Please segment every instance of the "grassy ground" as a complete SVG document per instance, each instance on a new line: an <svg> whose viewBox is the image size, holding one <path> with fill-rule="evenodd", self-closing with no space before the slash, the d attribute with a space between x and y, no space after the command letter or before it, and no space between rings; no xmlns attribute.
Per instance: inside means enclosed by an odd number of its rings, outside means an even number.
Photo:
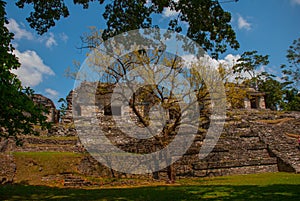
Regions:
<svg viewBox="0 0 300 201"><path fill-rule="evenodd" d="M17 152L13 153L17 167L16 175L14 181L17 183L23 183L34 185L56 185L52 182L46 182L42 181L42 177L49 175L54 175L66 173L77 173L76 167L79 163L80 159L84 156L82 154L67 152Z"/></svg>
<svg viewBox="0 0 300 201"><path fill-rule="evenodd" d="M142 201L146 200L157 201L171 201L184 200L188 201L197 200L278 200L298 200L300 196L300 175L288 173L269 173L265 174L244 175L223 177L208 178L190 179L179 180L176 185L154 186L130 188L96 189L72 189L40 186L20 185L10 185L0 186L0 200L99 200L103 201L114 200L119 200L126 201L133 200Z"/></svg>

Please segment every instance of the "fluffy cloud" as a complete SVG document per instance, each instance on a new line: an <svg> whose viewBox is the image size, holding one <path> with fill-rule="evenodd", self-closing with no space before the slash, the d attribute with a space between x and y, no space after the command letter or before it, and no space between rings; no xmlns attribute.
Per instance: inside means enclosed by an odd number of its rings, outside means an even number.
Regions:
<svg viewBox="0 0 300 201"><path fill-rule="evenodd" d="M176 16L180 13L174 10L172 10L168 7L169 8L165 8L163 12L163 15L166 17L171 17Z"/></svg>
<svg viewBox="0 0 300 201"><path fill-rule="evenodd" d="M184 59L185 64L188 66L189 66L193 63L196 63L198 61L196 57L194 55L190 54L186 55L184 55L183 54L182 59Z"/></svg>
<svg viewBox="0 0 300 201"><path fill-rule="evenodd" d="M57 91L50 88L46 88L45 91L45 92L48 97L54 99L52 98L57 98L59 93L58 91L57 93Z"/></svg>
<svg viewBox="0 0 300 201"><path fill-rule="evenodd" d="M32 33L28 31L25 29L21 28L19 24L13 19L11 19L13 18L9 19L8 18L9 24L6 25L10 32L12 32L16 35L13 37L17 40L23 39L24 38L28 40L33 40L34 37L33 37Z"/></svg>
<svg viewBox="0 0 300 201"><path fill-rule="evenodd" d="M224 59L217 60L210 57L209 55L205 54L204 56L199 59L201 64L208 67L212 67L216 69L218 68L221 63L224 68L230 68L237 63L237 61L240 57L240 55L235 55L229 54L224 57ZM188 65L189 65L193 63L197 63L198 62L197 58L193 55L185 55L181 57L186 61L184 62Z"/></svg>
<svg viewBox="0 0 300 201"><path fill-rule="evenodd" d="M17 40L25 39L30 40L35 40L41 43L44 43L47 48L51 48L58 45L55 34L51 32L42 36L35 36L20 25L16 20L11 18L11 19L7 20L9 21L9 24L6 25L10 32L14 33L15 34L14 38ZM62 33L58 34L59 39L64 42L67 42L68 38L68 37L65 33Z"/></svg>
<svg viewBox="0 0 300 201"><path fill-rule="evenodd" d="M237 64L237 61L240 57L240 55L235 55L229 54L227 55L226 55L224 59L219 60L219 64L220 62L223 66L230 67L235 66L233 65Z"/></svg>
<svg viewBox="0 0 300 201"><path fill-rule="evenodd" d="M163 15L166 17L171 17L176 16L180 13L174 10L171 10L169 6L168 8L165 8L163 12ZM180 0L172 0L176 3Z"/></svg>
<svg viewBox="0 0 300 201"><path fill-rule="evenodd" d="M62 42L67 42L69 38L68 35L67 35L63 32L64 33L60 33L59 36L60 40L64 41Z"/></svg>
<svg viewBox="0 0 300 201"><path fill-rule="evenodd" d="M238 28L240 29L251 30L251 24L245 19L241 16L239 14L238 19Z"/></svg>
<svg viewBox="0 0 300 201"><path fill-rule="evenodd" d="M217 60L210 57L210 56L206 54L198 60L197 59L194 55L185 55L181 57L185 60L185 64L188 66L194 63L196 63L200 62L200 64L208 68L209 69L219 69L217 68L221 65L226 69L227 69L229 74L227 76L228 80L231 81L235 81L235 77L238 75L233 74L232 69L233 66L239 62L237 61L240 57L239 53L238 55L229 54L227 55L222 59ZM244 77L248 77L250 76L246 73L242 73L242 76Z"/></svg>
<svg viewBox="0 0 300 201"><path fill-rule="evenodd" d="M32 87L36 86L42 82L43 80L43 76L46 75L56 75L53 71L49 66L45 65L43 61L38 54L34 51L28 50L24 52L21 52L15 49L14 53L19 59L20 64L21 62L21 67L16 70L11 71L16 74L22 82L23 86L28 86Z"/></svg>
<svg viewBox="0 0 300 201"><path fill-rule="evenodd" d="M297 4L295 5L300 5L300 0L291 0L291 2L293 5Z"/></svg>
<svg viewBox="0 0 300 201"><path fill-rule="evenodd" d="M50 47L56 46L58 45L56 41L55 36L51 31L48 36L46 36L44 40L45 40L45 44L47 48L52 48Z"/></svg>

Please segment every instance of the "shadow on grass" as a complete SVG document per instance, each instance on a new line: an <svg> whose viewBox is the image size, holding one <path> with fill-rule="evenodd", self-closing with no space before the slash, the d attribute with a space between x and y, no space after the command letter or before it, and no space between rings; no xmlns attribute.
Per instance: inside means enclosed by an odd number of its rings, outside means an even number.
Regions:
<svg viewBox="0 0 300 201"><path fill-rule="evenodd" d="M10 185L0 186L0 200L100 200L104 201L113 200L121 200L125 201L134 200L140 201L149 200L161 201L170 200L174 201L179 200L228 200L297 200L300 196L300 192L299 185L293 185L289 184L285 185L279 185L260 186L249 185L249 186L218 185L208 186L170 186L148 187L116 189L98 189L94 190L76 189L69 189L40 186L16 185Z"/></svg>

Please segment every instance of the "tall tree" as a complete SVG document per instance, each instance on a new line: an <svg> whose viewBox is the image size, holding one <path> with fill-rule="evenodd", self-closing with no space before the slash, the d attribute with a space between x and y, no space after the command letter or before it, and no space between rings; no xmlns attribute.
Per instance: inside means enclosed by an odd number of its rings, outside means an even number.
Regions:
<svg viewBox="0 0 300 201"><path fill-rule="evenodd" d="M298 89L299 89L300 75L300 38L296 39L298 40L294 40L292 44L287 51L287 55L286 56L288 63L287 65L285 64L281 66L283 74L286 75L282 78L289 84Z"/></svg>
<svg viewBox="0 0 300 201"><path fill-rule="evenodd" d="M270 56L266 55L264 56L257 53L259 52L255 51L247 51L242 54L240 59L237 60L237 64L233 65L234 73L239 73L240 75L241 76L237 78L241 78L248 85L255 88L257 91L258 89L258 82L261 77L266 73L262 73L257 71L259 67L267 65L269 62L268 57Z"/></svg>
<svg viewBox="0 0 300 201"><path fill-rule="evenodd" d="M168 28L179 33L183 33L202 46L204 50L209 51L213 57L218 57L218 53L224 53L228 46L235 49L239 48L239 44L236 38L235 33L230 25L231 17L230 13L223 10L219 2L215 0L154 0L150 1L146 0L116 0L110 1L106 0L73 0L74 4L78 4L82 5L84 9L88 8L90 2L97 1L101 4L105 5L105 9L103 16L106 21L106 26L102 35L104 40L124 32L141 28L147 28L160 27L153 20L153 14L163 15L164 9L169 9L177 14L170 17ZM40 34L47 32L60 18L69 16L69 11L64 0L41 1L33 0L18 0L16 5L22 9L27 3L33 5L33 10L27 19L31 27L35 29ZM187 25L187 31L183 28Z"/></svg>
<svg viewBox="0 0 300 201"><path fill-rule="evenodd" d="M290 88L292 89L286 89L284 95L284 101L281 106L283 110L292 111L300 111L300 97L299 90L295 88Z"/></svg>
<svg viewBox="0 0 300 201"><path fill-rule="evenodd" d="M18 134L38 134L34 129L34 125L40 124L43 129L49 126L46 122L46 117L43 115L46 110L34 104L30 97L34 91L28 88L23 88L20 81L15 74L12 73L11 70L16 69L20 67L20 63L16 57L13 53L14 49L12 46L11 41L13 38L13 34L9 32L5 25L9 22L6 20L5 6L5 2L1 0L0 3L0 55L1 53L0 62L0 131L0 138L5 138L14 137L17 143L19 142L18 138Z"/></svg>
<svg viewBox="0 0 300 201"><path fill-rule="evenodd" d="M284 87L285 89L286 84L284 83L282 83L276 80L271 77L269 77L264 80L261 80L259 83L259 90L266 93L265 97L266 107L272 110L284 109L282 107L283 103L284 104L283 100L285 92Z"/></svg>
<svg viewBox="0 0 300 201"><path fill-rule="evenodd" d="M114 51L108 52L105 45L95 48L95 45L89 45L102 40L98 31L94 30L91 34L86 36L85 41L88 45L90 49L89 59L85 63L75 79L79 80L78 89L83 89L76 92L82 99L78 96L78 100L82 100L86 97L96 97L92 94L103 94L108 89L107 84L114 87L117 83L118 90L114 89L114 94L121 95L111 99L111 105L115 101L128 102L134 117L137 121L138 128L135 133L139 135L144 135L143 131L150 134L153 146L150 147L152 153L163 149L164 148L168 149L168 145L172 142L174 136L181 136L179 128L188 128L183 138L188 141L191 130L188 129L194 129L198 133L199 118L203 120L199 115L205 113L198 110L206 111L204 116L206 125L210 123L210 117L211 107L215 108L224 105L220 103L213 106L212 99L217 99L224 102L224 96L216 91L220 89L217 83L222 83L219 78L213 67L207 65L205 61L201 61L191 64L192 68L188 68L184 60L179 56L154 47L146 50L139 47L135 50L128 53L117 42ZM136 125L121 121L116 121L115 124L121 124L122 132L128 134L132 133ZM97 92L85 88L86 82L91 83L98 82L105 83L105 87L97 88ZM169 180L174 182L174 170L172 165L167 168ZM163 112L154 112L156 107L163 107ZM163 159L170 160L170 156L162 156ZM176 148L178 152L184 145L180 145ZM118 85L125 86L119 92ZM99 76L85 76L92 73ZM142 140L140 144L149 144ZM102 100L95 105L101 105ZM192 108L196 105L200 105L200 107ZM137 87L140 83L143 87ZM128 93L131 97L125 97ZM214 90L216 93L209 93ZM147 82L146 86L142 85ZM127 129L131 130L126 133Z"/></svg>

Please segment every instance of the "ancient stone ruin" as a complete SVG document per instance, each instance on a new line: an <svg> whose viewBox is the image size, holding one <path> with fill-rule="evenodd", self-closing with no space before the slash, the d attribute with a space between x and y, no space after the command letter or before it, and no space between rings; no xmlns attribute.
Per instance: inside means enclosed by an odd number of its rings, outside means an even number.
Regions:
<svg viewBox="0 0 300 201"><path fill-rule="evenodd" d="M247 92L247 95L244 101L244 105L245 109L266 109L265 102L265 94L266 93L257 91L253 88L248 88L246 94Z"/></svg>
<svg viewBox="0 0 300 201"><path fill-rule="evenodd" d="M290 113L276 112L265 110L264 97L264 93L248 90L251 99L245 100L245 109L237 110L228 110L223 131L216 145L208 156L199 160L199 152L206 136L207 129L210 123L209 114L202 114L209 116L204 118L195 137L191 146L181 158L174 163L174 169L177 177L198 177L226 175L284 171L300 173L300 151L296 140L290 137L290 133L300 133L300 113L294 112ZM50 131L45 135L52 136L76 136L76 130L74 126L74 121L72 113L76 113L77 119L74 119L85 125L90 125L97 122L105 135L113 145L126 152L143 154L153 152L155 144L153 139L135 139L127 136L119 129L115 125L111 115L130 117L131 113L130 108L119 105L112 105L110 100L113 88L111 85L99 85L99 89L95 96L97 105L74 105L73 98L76 99L76 90L72 90L67 97L68 105L66 115L61 118L61 123L57 124L54 130ZM25 138L23 147L16 147L12 142L2 147L3 157L8 158L8 169L0 169L0 178L3 181L12 181L14 172L17 168L12 157L8 153L16 151L20 152L49 151L71 152L86 153L86 150L79 139L47 139L32 137ZM125 174L111 170L98 162L89 155L84 154L81 161L77 166L79 174L100 177L117 177L121 176L130 177L139 177L141 176ZM35 101L45 105L52 109L48 119L49 121L58 122L54 105L50 99L37 95ZM140 104L139 107L142 112L146 113L154 100L146 104ZM155 174L157 178L167 179L167 170L164 169ZM88 136L94 133L92 127L90 130L86 127L81 131ZM76 181L81 181L80 176L77 175ZM112 163L117 163L120 161L109 161ZM175 136L170 135L170 141ZM147 177L153 177L153 175L144 175ZM69 179L74 177L69 175L67 179ZM157 145L157 149L162 148ZM169 117L173 115L169 113Z"/></svg>
<svg viewBox="0 0 300 201"><path fill-rule="evenodd" d="M32 100L37 104L42 106L47 109L48 113L49 114L44 114L47 118L48 123L49 122L58 123L59 121L59 112L56 108L55 105L52 100L40 94L35 94L32 96Z"/></svg>

